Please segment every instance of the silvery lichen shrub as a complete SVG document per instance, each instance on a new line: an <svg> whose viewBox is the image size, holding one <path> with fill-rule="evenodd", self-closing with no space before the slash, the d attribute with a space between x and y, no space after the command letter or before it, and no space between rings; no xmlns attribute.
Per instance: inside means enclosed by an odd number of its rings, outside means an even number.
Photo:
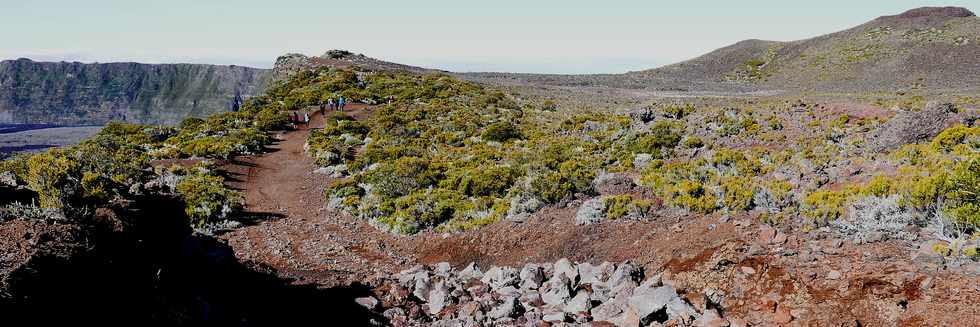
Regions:
<svg viewBox="0 0 980 327"><path fill-rule="evenodd" d="M912 231L919 220L916 214L900 206L898 195L892 195L887 197L867 196L856 200L850 204L846 218L833 221L830 225L836 228L843 234L859 243L865 243L893 239L912 241L917 237Z"/></svg>

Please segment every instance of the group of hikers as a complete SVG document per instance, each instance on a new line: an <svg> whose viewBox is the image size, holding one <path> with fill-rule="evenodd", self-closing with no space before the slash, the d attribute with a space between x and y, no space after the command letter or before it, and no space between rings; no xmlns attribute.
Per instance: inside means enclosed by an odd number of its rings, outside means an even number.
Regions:
<svg viewBox="0 0 980 327"><path fill-rule="evenodd" d="M319 104L319 112L321 116L325 114L325 110L328 109L331 111L343 111L347 101L344 96L339 96L335 102L334 97L328 98L326 102L321 101ZM305 110L301 114L293 110L290 114L290 119L293 124L302 124L308 127L310 120L310 112Z"/></svg>

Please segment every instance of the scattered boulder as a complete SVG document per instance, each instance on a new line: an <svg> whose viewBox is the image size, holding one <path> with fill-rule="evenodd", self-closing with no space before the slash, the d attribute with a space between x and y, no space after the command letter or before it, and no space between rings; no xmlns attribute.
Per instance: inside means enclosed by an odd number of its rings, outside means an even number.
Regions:
<svg viewBox="0 0 980 327"><path fill-rule="evenodd" d="M904 145L918 142L933 138L951 124L951 119L956 111L954 105L950 103L929 102L921 111L903 111L897 114L867 138L872 141L869 144L872 151L877 152L894 149Z"/></svg>
<svg viewBox="0 0 980 327"><path fill-rule="evenodd" d="M592 185L595 191L601 195L616 195L625 194L633 191L635 185L632 178L624 174L618 173L600 173L593 181Z"/></svg>

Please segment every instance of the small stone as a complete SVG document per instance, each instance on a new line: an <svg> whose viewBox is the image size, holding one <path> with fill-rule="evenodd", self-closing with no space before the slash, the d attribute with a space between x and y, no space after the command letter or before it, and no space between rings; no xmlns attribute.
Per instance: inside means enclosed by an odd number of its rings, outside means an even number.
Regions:
<svg viewBox="0 0 980 327"><path fill-rule="evenodd" d="M827 276L827 279L832 280L837 280L841 278L842 277L842 273L840 271L836 270L833 270L829 272Z"/></svg>
<svg viewBox="0 0 980 327"><path fill-rule="evenodd" d="M756 271L754 268L747 266L743 266L740 268L743 273L747 275L752 275L756 273Z"/></svg>
<svg viewBox="0 0 980 327"><path fill-rule="evenodd" d="M367 309L371 310L377 307L379 303L377 299L372 296L369 296L365 297L361 297L355 298L355 302L363 307L367 308Z"/></svg>

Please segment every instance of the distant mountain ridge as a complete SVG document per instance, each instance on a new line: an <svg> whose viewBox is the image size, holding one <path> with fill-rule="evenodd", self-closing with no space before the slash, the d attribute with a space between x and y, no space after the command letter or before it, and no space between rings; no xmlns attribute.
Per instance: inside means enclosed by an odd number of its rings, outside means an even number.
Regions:
<svg viewBox="0 0 980 327"><path fill-rule="evenodd" d="M977 89L980 85L980 19L968 9L956 7L922 7L893 16L883 16L850 29L808 39L788 42L757 40L745 40L690 60L658 68L622 74L571 75L488 73L460 74L471 80L494 82L522 82L558 86L590 86L673 91L707 91L740 92L771 90L826 91L831 92L870 91L923 88L938 89Z"/></svg>
<svg viewBox="0 0 980 327"><path fill-rule="evenodd" d="M192 64L89 63L67 62L37 62L27 59L0 61L0 123L40 123L65 125L88 124L102 124L114 119L145 123L172 124L190 116L205 116L218 112L235 110L242 101L263 91L269 79L270 70L245 67Z"/></svg>

